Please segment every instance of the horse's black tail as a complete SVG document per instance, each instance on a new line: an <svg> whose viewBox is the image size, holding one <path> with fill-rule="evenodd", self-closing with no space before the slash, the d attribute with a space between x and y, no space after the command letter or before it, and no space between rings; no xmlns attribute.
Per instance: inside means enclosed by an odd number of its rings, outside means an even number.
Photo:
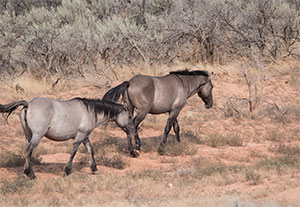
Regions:
<svg viewBox="0 0 300 207"><path fill-rule="evenodd" d="M11 113L15 111L19 106L24 106L24 108L27 108L28 106L28 102L24 101L26 100L22 100L20 101L19 101L11 103L4 105L0 104L0 113L4 114L8 114L6 115L5 116L5 117L6 122Z"/></svg>
<svg viewBox="0 0 300 207"><path fill-rule="evenodd" d="M105 93L102 99L102 100L106 101L110 101L117 102L120 98L120 97L129 86L131 84L127 81L124 81L123 83L111 89Z"/></svg>

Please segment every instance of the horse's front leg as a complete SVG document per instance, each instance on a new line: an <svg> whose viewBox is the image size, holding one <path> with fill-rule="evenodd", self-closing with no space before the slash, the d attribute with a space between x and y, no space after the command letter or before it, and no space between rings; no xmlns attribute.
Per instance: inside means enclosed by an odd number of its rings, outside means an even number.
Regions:
<svg viewBox="0 0 300 207"><path fill-rule="evenodd" d="M88 138L89 137L86 137L83 142L88 151L90 155L90 166L92 173L94 173L98 170L97 167L94 157L94 151L92 146Z"/></svg>
<svg viewBox="0 0 300 207"><path fill-rule="evenodd" d="M74 140L72 150L71 150L69 159L64 168L64 172L66 176L70 174L71 174L72 168L72 162L75 155L77 151L79 146L83 141L87 135L82 133L78 132Z"/></svg>
<svg viewBox="0 0 300 207"><path fill-rule="evenodd" d="M160 144L159 149L158 147L158 152L161 156L162 155L166 152L165 151L164 147L167 141L167 137L171 129L173 124L175 123L173 122L176 122L178 126L177 118L178 114L179 114L180 110L175 110L177 111L172 111L170 114L165 127L163 140L162 141ZM179 132L179 125L178 127L178 134Z"/></svg>
<svg viewBox="0 0 300 207"><path fill-rule="evenodd" d="M115 121L118 126L125 132L126 132L127 136L128 148L131 157L138 157L140 154L140 140L137 132L137 128L135 125L135 124L134 120L132 120L128 112L124 113L120 113L116 119ZM133 136L135 139L136 144L136 148L135 150L132 144L132 143Z"/></svg>
<svg viewBox="0 0 300 207"><path fill-rule="evenodd" d="M164 147L167 141L167 137L171 129L174 119L172 118L168 118L166 126L164 132L164 136L162 142L161 141L159 148L158 147L158 152L161 156L162 155L166 152L165 151Z"/></svg>
<svg viewBox="0 0 300 207"><path fill-rule="evenodd" d="M133 122L130 123L123 128L125 129L123 129L126 133L127 134L128 148L131 157L138 157L140 154L140 146L141 146L139 137L135 127L133 124ZM134 137L135 139L136 149L134 149L132 142L132 138Z"/></svg>

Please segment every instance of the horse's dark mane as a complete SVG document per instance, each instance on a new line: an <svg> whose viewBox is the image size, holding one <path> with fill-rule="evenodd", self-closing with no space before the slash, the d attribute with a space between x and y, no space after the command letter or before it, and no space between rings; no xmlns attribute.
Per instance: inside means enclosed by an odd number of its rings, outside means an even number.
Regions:
<svg viewBox="0 0 300 207"><path fill-rule="evenodd" d="M88 110L92 110L96 113L94 114L103 113L104 113L105 116L114 117L120 113L124 108L124 106L120 104L115 103L110 101L102 101L99 99L90 99L77 97L72 100L78 100L82 102L86 107Z"/></svg>
<svg viewBox="0 0 300 207"><path fill-rule="evenodd" d="M191 76L199 76L197 75L208 77L209 75L207 71L201 70L195 70L191 71L187 69L183 70L175 71L170 72L170 74L182 75Z"/></svg>

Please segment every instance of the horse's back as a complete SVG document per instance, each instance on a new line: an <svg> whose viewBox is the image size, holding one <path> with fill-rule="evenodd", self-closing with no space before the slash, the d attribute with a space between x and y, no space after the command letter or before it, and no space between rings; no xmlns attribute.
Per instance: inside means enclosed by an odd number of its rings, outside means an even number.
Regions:
<svg viewBox="0 0 300 207"><path fill-rule="evenodd" d="M84 133L89 133L95 126L94 114L93 117L88 111L84 104L80 101L76 100L62 101L52 100L54 108L54 113L52 117L49 130L46 136L57 140L63 140L72 137L74 137L77 132L80 131Z"/></svg>
<svg viewBox="0 0 300 207"><path fill-rule="evenodd" d="M143 106L145 106L153 100L154 96L154 84L153 79L149 76L142 75L138 75L129 80L130 84L128 88L128 96L130 101L135 107L136 108L140 108Z"/></svg>
<svg viewBox="0 0 300 207"><path fill-rule="evenodd" d="M154 76L138 75L133 77L130 81L130 85L128 89L128 93L129 99L135 108L142 109L148 109L150 113L157 114L171 111L174 103L178 97L178 95L180 92L180 88L178 88L179 83L177 79L169 75L160 77L158 76Z"/></svg>

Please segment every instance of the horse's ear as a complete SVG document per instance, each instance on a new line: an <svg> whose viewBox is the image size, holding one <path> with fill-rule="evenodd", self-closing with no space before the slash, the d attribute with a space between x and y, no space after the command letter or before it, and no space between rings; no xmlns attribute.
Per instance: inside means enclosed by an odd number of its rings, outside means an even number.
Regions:
<svg viewBox="0 0 300 207"><path fill-rule="evenodd" d="M215 75L213 72L211 72L208 77L208 80L212 80Z"/></svg>

